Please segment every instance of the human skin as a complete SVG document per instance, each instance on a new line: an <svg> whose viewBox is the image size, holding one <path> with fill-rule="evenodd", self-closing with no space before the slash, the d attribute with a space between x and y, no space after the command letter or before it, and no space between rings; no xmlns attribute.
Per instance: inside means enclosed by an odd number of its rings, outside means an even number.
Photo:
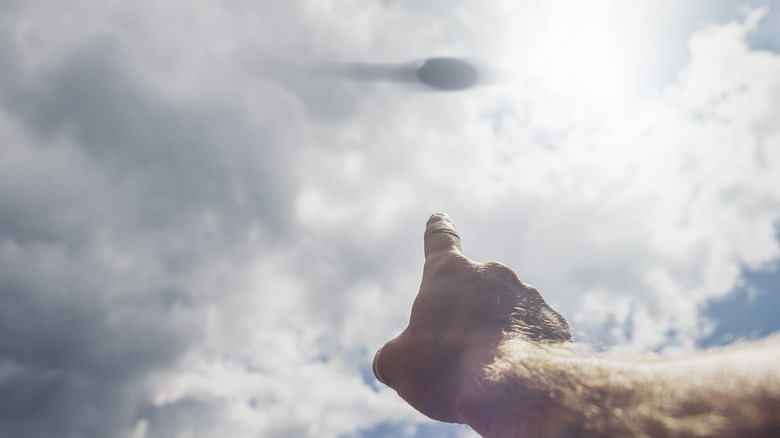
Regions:
<svg viewBox="0 0 780 438"><path fill-rule="evenodd" d="M546 303L537 290L521 282L510 268L497 262L477 263L462 255L460 237L447 215L435 214L427 221L424 239L425 261L421 289L413 304L408 328L377 351L373 365L375 376L423 414L440 421L467 424L485 437L627 437L780 436L780 349L775 339L731 349L675 359L648 357L627 359L586 352L573 344L566 320Z"/></svg>

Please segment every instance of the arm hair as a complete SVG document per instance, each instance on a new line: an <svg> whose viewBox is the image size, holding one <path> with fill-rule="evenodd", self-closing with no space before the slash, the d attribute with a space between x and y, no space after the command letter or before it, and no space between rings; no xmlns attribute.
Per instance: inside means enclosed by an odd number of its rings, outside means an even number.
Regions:
<svg viewBox="0 0 780 438"><path fill-rule="evenodd" d="M706 351L688 357L672 358L648 357L629 359L581 351L572 343L536 343L510 340L502 344L493 363L486 368L483 379L476 382L462 406L462 419L486 437L780 437L780 335L757 342Z"/></svg>

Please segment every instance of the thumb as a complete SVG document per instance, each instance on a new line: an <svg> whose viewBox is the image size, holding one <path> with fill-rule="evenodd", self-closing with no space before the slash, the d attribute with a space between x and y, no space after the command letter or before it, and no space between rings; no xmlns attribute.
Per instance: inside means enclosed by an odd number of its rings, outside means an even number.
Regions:
<svg viewBox="0 0 780 438"><path fill-rule="evenodd" d="M438 213L432 215L427 222L424 237L424 250L426 259L435 254L455 251L461 253L461 243L459 235L455 229L452 221L446 214Z"/></svg>

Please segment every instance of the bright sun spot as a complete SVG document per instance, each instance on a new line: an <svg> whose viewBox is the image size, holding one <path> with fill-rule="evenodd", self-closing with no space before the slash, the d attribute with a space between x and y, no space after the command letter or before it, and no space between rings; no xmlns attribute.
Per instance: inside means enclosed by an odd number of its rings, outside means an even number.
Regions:
<svg viewBox="0 0 780 438"><path fill-rule="evenodd" d="M514 60L513 70L524 72L530 83L554 99L569 106L573 112L585 112L591 115L610 115L621 111L638 94L632 72L632 57L627 50L629 26L620 26L633 17L622 17L627 8L620 8L610 1L584 3L570 0L548 2L539 7L539 23L533 23L534 31L507 35L513 39L522 38L526 41L507 41L507 47L514 48L522 46L525 53L518 57L516 52L506 58Z"/></svg>

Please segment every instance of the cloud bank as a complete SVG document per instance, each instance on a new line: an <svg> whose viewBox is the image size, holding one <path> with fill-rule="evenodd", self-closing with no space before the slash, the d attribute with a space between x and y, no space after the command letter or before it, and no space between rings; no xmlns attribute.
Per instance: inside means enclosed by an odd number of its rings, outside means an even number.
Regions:
<svg viewBox="0 0 780 438"><path fill-rule="evenodd" d="M455 2L390 2L132 3L85 2L81 7L12 1L0 4L0 283L0 435L115 437L204 436L318 437L469 434L465 429L429 429L423 418L372 379L370 361L376 348L404 327L421 274L423 225L429 214L443 210L456 219L467 255L478 260L498 259L515 268L571 320L581 339L629 350L691 348L714 324L700 315L703 306L738 287L744 269L767 270L777 263L780 199L780 55L748 44L775 17L767 9L754 9L686 36L688 58L667 83L647 94L650 79L630 74L641 59L614 41L630 41L630 23L651 27L645 15L628 15L611 1L580 10L571 4L561 14L540 6ZM392 85L319 80L306 68L327 61L403 62L430 56L474 53L501 60L517 82L455 94L426 92ZM563 38L531 39L547 31L552 38L574 25L574 34L603 48L584 57Z"/></svg>

